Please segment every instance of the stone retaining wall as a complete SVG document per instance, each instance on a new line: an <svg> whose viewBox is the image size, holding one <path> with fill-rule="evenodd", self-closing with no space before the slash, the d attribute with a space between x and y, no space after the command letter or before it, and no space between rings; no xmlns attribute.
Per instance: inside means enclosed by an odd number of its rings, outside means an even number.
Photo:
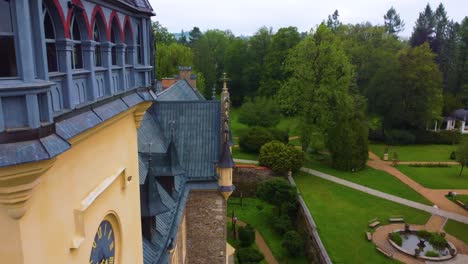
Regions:
<svg viewBox="0 0 468 264"><path fill-rule="evenodd" d="M241 192L242 192L243 197L255 197L257 186L262 182L274 177L274 173L270 170L262 167L250 166L236 166L233 171L233 183L236 187L236 191L231 195L234 197L239 197Z"/></svg>

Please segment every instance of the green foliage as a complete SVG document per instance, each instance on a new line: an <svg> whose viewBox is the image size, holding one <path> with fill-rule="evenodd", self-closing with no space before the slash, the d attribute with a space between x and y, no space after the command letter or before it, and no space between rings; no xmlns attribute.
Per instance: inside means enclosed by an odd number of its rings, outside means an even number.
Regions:
<svg viewBox="0 0 468 264"><path fill-rule="evenodd" d="M172 33L168 32L167 28L163 27L158 21L154 21L156 22L152 22L152 29L154 33L155 31L155 41L157 46L159 47L160 44L165 44L167 45L176 42L175 36Z"/></svg>
<svg viewBox="0 0 468 264"><path fill-rule="evenodd" d="M458 147L457 151L456 152L456 161L460 163L462 166L467 165L468 165L468 140L466 139L464 139Z"/></svg>
<svg viewBox="0 0 468 264"><path fill-rule="evenodd" d="M418 144L456 144L460 143L461 139L462 139L462 135L458 130L452 131L444 130L437 132L432 131L428 130L416 130L418 131L414 131L410 132L415 136L415 143Z"/></svg>
<svg viewBox="0 0 468 264"><path fill-rule="evenodd" d="M434 247L439 248L443 248L447 246L447 241L443 235L436 233L431 233L431 235L429 239L429 241Z"/></svg>
<svg viewBox="0 0 468 264"><path fill-rule="evenodd" d="M274 128L269 128L268 130L272 135L274 139L283 143L287 144L289 141L289 136L288 132L285 131L277 128L272 127Z"/></svg>
<svg viewBox="0 0 468 264"><path fill-rule="evenodd" d="M295 171L299 170L302 165L304 161L304 156L303 152L292 145L286 145L283 143L277 141L273 141L263 145L260 150L259 161L259 165L271 168L275 172L283 174L289 171Z"/></svg>
<svg viewBox="0 0 468 264"><path fill-rule="evenodd" d="M408 165L409 167L428 168L447 168L451 166L445 163L413 163ZM453 151L452 153L454 153Z"/></svg>
<svg viewBox="0 0 468 264"><path fill-rule="evenodd" d="M404 22L400 17L400 16L393 7L391 7L384 16L384 18L385 22L384 22L386 30L389 34L397 34L402 31L404 30L405 23Z"/></svg>
<svg viewBox="0 0 468 264"><path fill-rule="evenodd" d="M258 263L264 259L264 258L263 254L256 249L255 249L251 247L247 247L245 248L241 248L237 249L237 256L239 260L239 263L243 264L247 264Z"/></svg>
<svg viewBox="0 0 468 264"><path fill-rule="evenodd" d="M193 65L193 53L190 48L174 42L167 44L162 43L158 45L156 52L156 74L158 78L172 77L173 75L178 73L178 66L189 66Z"/></svg>
<svg viewBox="0 0 468 264"><path fill-rule="evenodd" d="M275 139L272 134L268 129L261 127L251 127L239 137L239 145L242 151L250 153L258 153L261 147L265 144Z"/></svg>
<svg viewBox="0 0 468 264"><path fill-rule="evenodd" d="M297 232L295 231L288 231L284 236L282 243L282 246L288 251L290 255L294 256L298 256L302 254L303 254L304 248L304 244L302 236Z"/></svg>
<svg viewBox="0 0 468 264"><path fill-rule="evenodd" d="M240 245L243 247L250 247L255 241L255 230L252 226L248 225L244 226L246 227L239 227L238 230L238 234L240 242Z"/></svg>
<svg viewBox="0 0 468 264"><path fill-rule="evenodd" d="M252 100L247 100L241 107L239 111L239 122L251 126L273 127L279 123L281 117L279 109L276 105L274 100L263 97L257 97Z"/></svg>
<svg viewBox="0 0 468 264"><path fill-rule="evenodd" d="M439 253L434 251L427 251L425 254L425 256L430 257L439 257Z"/></svg>
<svg viewBox="0 0 468 264"><path fill-rule="evenodd" d="M397 232L394 232L390 234L390 239L397 244L397 245L402 246L402 239L401 234Z"/></svg>
<svg viewBox="0 0 468 264"><path fill-rule="evenodd" d="M296 188L290 186L288 182L282 178L276 177L260 184L257 190L257 197L262 200L278 207L285 203L296 203Z"/></svg>
<svg viewBox="0 0 468 264"><path fill-rule="evenodd" d="M281 215L281 216L271 219L271 224L273 228L279 235L283 235L287 232L294 229L291 219L288 215Z"/></svg>
<svg viewBox="0 0 468 264"><path fill-rule="evenodd" d="M452 160L456 160L456 155L455 151L452 151L450 155L450 159Z"/></svg>
<svg viewBox="0 0 468 264"><path fill-rule="evenodd" d="M431 232L424 230L418 230L417 232L417 236L419 236L419 237L424 239L427 240L431 237Z"/></svg>
<svg viewBox="0 0 468 264"><path fill-rule="evenodd" d="M415 142L415 136L410 132L406 130L386 130L385 133L385 143L391 145L405 145L414 144Z"/></svg>

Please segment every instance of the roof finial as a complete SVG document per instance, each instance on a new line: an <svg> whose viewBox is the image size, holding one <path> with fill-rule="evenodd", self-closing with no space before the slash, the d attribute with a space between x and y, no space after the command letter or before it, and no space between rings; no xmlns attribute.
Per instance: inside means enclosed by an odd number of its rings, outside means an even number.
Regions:
<svg viewBox="0 0 468 264"><path fill-rule="evenodd" d="M170 120L169 123L171 134L172 139L175 135L175 122L176 124L175 120Z"/></svg>
<svg viewBox="0 0 468 264"><path fill-rule="evenodd" d="M223 93L227 93L228 91L227 85L227 81L231 80L228 77L227 79L227 74L225 71L223 74L223 77L219 80L223 81Z"/></svg>
<svg viewBox="0 0 468 264"><path fill-rule="evenodd" d="M213 84L212 93L212 100L215 100L216 98L216 84Z"/></svg>

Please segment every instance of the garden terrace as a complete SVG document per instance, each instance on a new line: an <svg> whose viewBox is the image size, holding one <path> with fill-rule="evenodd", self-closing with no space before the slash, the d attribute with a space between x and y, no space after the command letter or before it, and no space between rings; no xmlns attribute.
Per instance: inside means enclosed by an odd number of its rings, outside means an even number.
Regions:
<svg viewBox="0 0 468 264"><path fill-rule="evenodd" d="M425 187L433 189L468 189L468 172L464 171L460 177L459 175L461 168L460 166L438 167L415 167L404 165L398 165L397 168L403 173L415 181L419 183Z"/></svg>

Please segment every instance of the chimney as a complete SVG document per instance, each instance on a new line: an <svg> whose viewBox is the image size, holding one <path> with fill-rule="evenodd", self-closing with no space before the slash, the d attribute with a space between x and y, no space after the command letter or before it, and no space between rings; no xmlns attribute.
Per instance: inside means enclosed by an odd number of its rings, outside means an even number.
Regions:
<svg viewBox="0 0 468 264"><path fill-rule="evenodd" d="M176 80L175 78L162 78L162 88L163 92L165 90L174 84Z"/></svg>
<svg viewBox="0 0 468 264"><path fill-rule="evenodd" d="M178 78L179 80L184 79L192 86L192 88L196 89L196 82L197 76L193 74L191 74L192 68L189 66L180 66L178 67L179 71L179 75Z"/></svg>

